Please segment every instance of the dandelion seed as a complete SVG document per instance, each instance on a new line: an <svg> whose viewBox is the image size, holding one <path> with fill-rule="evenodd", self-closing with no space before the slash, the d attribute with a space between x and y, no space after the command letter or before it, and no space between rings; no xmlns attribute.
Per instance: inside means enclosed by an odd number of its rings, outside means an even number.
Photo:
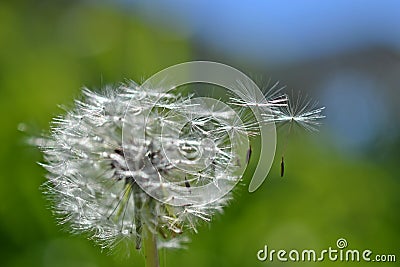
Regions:
<svg viewBox="0 0 400 267"><path fill-rule="evenodd" d="M317 126L320 124L320 120L326 117L321 112L326 108L324 107L317 108L317 102L313 102L305 97L302 97L299 93L297 98L287 98L289 103L285 106L281 106L276 110L273 111L274 115L273 120L278 123L285 124L289 124L288 130L284 141L283 148L281 164L281 178L284 174L284 156L289 138L295 124L309 131L317 131L316 125ZM270 118L270 115L265 117Z"/></svg>
<svg viewBox="0 0 400 267"><path fill-rule="evenodd" d="M248 163L249 162L251 157L252 151L251 145L250 145L247 151L246 158L246 162Z"/></svg>
<svg viewBox="0 0 400 267"><path fill-rule="evenodd" d="M190 189L189 188L191 187L189 182L185 176L185 185L187 189L188 187L190 193Z"/></svg>

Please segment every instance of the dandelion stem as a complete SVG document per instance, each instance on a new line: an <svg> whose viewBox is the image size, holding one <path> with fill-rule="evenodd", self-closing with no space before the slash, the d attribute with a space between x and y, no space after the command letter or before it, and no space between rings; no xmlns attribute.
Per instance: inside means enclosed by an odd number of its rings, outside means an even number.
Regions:
<svg viewBox="0 0 400 267"><path fill-rule="evenodd" d="M144 234L143 241L145 260L145 266L148 267L159 267L159 260L157 246L156 238L155 234L150 231L147 225L145 228L144 226Z"/></svg>

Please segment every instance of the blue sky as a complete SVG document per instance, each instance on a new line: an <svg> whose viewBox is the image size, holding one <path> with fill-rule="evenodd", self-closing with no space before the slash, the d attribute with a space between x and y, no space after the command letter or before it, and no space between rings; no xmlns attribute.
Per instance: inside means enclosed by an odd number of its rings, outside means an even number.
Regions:
<svg viewBox="0 0 400 267"><path fill-rule="evenodd" d="M151 23L165 26L224 52L239 54L272 64L289 63L338 53L363 48L367 46L379 46L388 47L400 50L400 1L388 0L348 0L322 1L312 0L292 1L288 0L272 1L162 1L156 2L152 1L132 1L122 1L135 11L135 15L139 15Z"/></svg>
<svg viewBox="0 0 400 267"><path fill-rule="evenodd" d="M232 1L157 1L135 1L119 0L134 16L138 16L154 26L176 32L200 46L229 57L241 58L260 66L277 67L305 62L363 50L373 47L385 48L400 53L400 1L390 0L328 0ZM326 121L339 145L349 150L367 146L380 134L384 134L389 122L390 111L382 95L383 89L379 82L360 70L343 69L338 73L332 73L331 78L323 82L318 89L317 97L327 108L326 112L328 116Z"/></svg>

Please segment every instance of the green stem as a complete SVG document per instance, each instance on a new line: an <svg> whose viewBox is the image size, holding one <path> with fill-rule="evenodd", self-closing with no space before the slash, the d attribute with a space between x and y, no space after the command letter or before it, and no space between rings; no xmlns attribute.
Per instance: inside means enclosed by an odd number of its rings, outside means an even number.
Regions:
<svg viewBox="0 0 400 267"><path fill-rule="evenodd" d="M159 267L159 260L157 246L156 238L155 234L150 231L146 225L144 228L143 244L144 248L145 262L145 266L148 267Z"/></svg>

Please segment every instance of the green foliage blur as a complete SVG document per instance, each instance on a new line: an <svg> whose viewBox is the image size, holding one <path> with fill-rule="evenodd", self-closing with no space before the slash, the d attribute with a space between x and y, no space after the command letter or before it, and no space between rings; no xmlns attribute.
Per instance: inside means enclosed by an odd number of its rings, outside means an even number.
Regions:
<svg viewBox="0 0 400 267"><path fill-rule="evenodd" d="M1 136L0 223L0 266L42 266L47 267L90 266L144 266L142 255L135 251L129 259L119 254L109 256L83 236L72 236L57 224L39 188L44 181L45 171L36 163L42 160L39 151L26 144L27 137L48 131L51 118L63 111L57 105L70 105L79 94L81 87L98 88L104 85L116 83L128 78L139 82L168 66L194 59L191 44L171 31L156 28L141 21L130 13L110 5L81 4L76 1L39 1L29 4L20 1L10 2L1 1L0 6L0 88ZM291 136L285 157L286 175L281 179L279 171L281 149L277 149L277 160L261 189L251 194L246 191L256 159L255 154L243 185L236 187L234 200L223 215L215 217L211 224L201 226L198 234L190 234L191 240L186 250L160 251L161 266L282 266L290 263L258 262L255 254L266 245L273 249L311 249L320 250L336 246L336 239L346 238L351 249L368 249L381 254L396 254L399 259L400 217L398 211L400 204L397 168L389 164L375 163L371 160L356 160L338 153L331 147L328 136L304 135ZM365 263L330 262L326 260L321 263L291 263L293 266L332 266L365 265ZM398 266L394 263L384 266Z"/></svg>

